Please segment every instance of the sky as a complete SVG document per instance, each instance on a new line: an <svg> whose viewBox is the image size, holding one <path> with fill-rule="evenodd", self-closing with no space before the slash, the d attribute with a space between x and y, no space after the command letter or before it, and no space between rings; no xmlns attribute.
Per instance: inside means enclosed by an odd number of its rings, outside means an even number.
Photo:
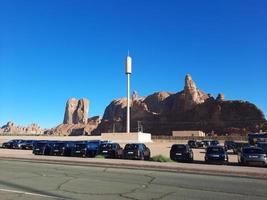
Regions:
<svg viewBox="0 0 267 200"><path fill-rule="evenodd" d="M34 122L45 128L51 128L63 122L66 101L71 97L80 98L88 98L90 102L89 116L103 115L106 106L114 99L126 97L126 80L124 62L128 49L133 60L133 72L131 78L131 90L136 90L141 97L160 91L178 92L183 89L185 74L190 73L198 88L215 96L219 93L224 93L227 100L243 100L256 104L266 115L267 111L267 1L263 0L200 0L108 0L48 0L44 1L28 0L0 0L0 125L5 125L9 120L21 125L27 125Z"/></svg>

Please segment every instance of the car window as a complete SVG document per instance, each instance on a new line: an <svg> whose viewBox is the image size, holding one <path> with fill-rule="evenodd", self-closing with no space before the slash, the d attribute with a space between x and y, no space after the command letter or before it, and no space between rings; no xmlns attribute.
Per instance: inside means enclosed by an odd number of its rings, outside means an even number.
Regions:
<svg viewBox="0 0 267 200"><path fill-rule="evenodd" d="M172 148L173 151L182 152L186 151L186 145L173 145Z"/></svg>
<svg viewBox="0 0 267 200"><path fill-rule="evenodd" d="M207 153L224 153L224 149L220 147L209 147L211 148L207 148Z"/></svg>
<svg viewBox="0 0 267 200"><path fill-rule="evenodd" d="M264 154L264 151L262 149L254 148L256 149L252 148L246 148L242 150L244 151L243 152L246 154Z"/></svg>

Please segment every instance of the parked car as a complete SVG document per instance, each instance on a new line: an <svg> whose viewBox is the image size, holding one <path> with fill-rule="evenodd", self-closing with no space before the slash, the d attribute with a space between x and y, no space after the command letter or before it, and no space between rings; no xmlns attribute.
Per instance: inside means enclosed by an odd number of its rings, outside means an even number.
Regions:
<svg viewBox="0 0 267 200"><path fill-rule="evenodd" d="M37 142L36 142L33 148L33 154L38 155L50 155L51 150L52 146L55 142L58 142L56 141L39 141Z"/></svg>
<svg viewBox="0 0 267 200"><path fill-rule="evenodd" d="M205 158L205 162L207 163L211 163L226 164L228 163L228 155L226 150L225 150L223 146L210 146L206 148Z"/></svg>
<svg viewBox="0 0 267 200"><path fill-rule="evenodd" d="M256 146L262 148L265 152L266 154L267 152L267 142L257 142Z"/></svg>
<svg viewBox="0 0 267 200"><path fill-rule="evenodd" d="M187 144L188 144L190 148L198 148L197 141L198 140L190 139L192 140L188 140Z"/></svg>
<svg viewBox="0 0 267 200"><path fill-rule="evenodd" d="M127 144L126 144L124 148L123 153L125 159L132 159L149 160L150 158L150 150L145 144L141 143L131 143Z"/></svg>
<svg viewBox="0 0 267 200"><path fill-rule="evenodd" d="M72 153L71 154L72 156L85 157L94 157L99 154L99 152L100 146L102 142L99 140L95 140L93 141L81 141L79 142L77 141L72 149Z"/></svg>
<svg viewBox="0 0 267 200"><path fill-rule="evenodd" d="M34 145L37 141L35 140L24 140L24 141L19 143L18 146L19 149L30 150L32 150Z"/></svg>
<svg viewBox="0 0 267 200"><path fill-rule="evenodd" d="M18 145L25 140L11 140L7 142L5 142L2 144L2 148L13 149L18 149L19 148Z"/></svg>
<svg viewBox="0 0 267 200"><path fill-rule="evenodd" d="M107 158L122 158L123 156L123 148L117 143L104 143L100 145L100 154Z"/></svg>
<svg viewBox="0 0 267 200"><path fill-rule="evenodd" d="M72 150L74 148L75 144L75 142L71 141L59 141L61 142L56 142L52 144L51 145L50 155L63 156L71 156Z"/></svg>
<svg viewBox="0 0 267 200"><path fill-rule="evenodd" d="M266 165L267 163L266 153L263 149L258 147L250 146L251 147L246 147L242 148L241 152L239 152L238 157L238 163L241 165Z"/></svg>
<svg viewBox="0 0 267 200"><path fill-rule="evenodd" d="M236 154L240 153L242 149L243 148L248 147L251 145L247 142L241 142L243 141L239 142L235 142L234 148L233 149L233 153Z"/></svg>
<svg viewBox="0 0 267 200"><path fill-rule="evenodd" d="M224 146L225 150L233 150L235 146L235 142L231 140L227 140L224 142Z"/></svg>
<svg viewBox="0 0 267 200"><path fill-rule="evenodd" d="M197 140L196 143L196 148L203 148L204 146L204 144L202 140Z"/></svg>
<svg viewBox="0 0 267 200"><path fill-rule="evenodd" d="M214 146L219 145L219 142L217 140L213 140L205 139L206 140L202 140L203 146L205 148L209 147L210 146Z"/></svg>
<svg viewBox="0 0 267 200"><path fill-rule="evenodd" d="M189 145L185 144L173 144L170 151L170 156L171 160L176 161L185 161L192 162L193 160L193 152Z"/></svg>

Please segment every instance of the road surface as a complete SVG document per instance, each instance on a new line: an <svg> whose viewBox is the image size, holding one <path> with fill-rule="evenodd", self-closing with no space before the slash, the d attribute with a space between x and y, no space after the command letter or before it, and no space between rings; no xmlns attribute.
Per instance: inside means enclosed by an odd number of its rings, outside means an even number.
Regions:
<svg viewBox="0 0 267 200"><path fill-rule="evenodd" d="M200 200L214 199L218 200L223 199L236 199L245 200L243 199L263 200L267 199L267 181L262 179L258 179L224 176L202 175L183 173L166 172L143 170L124 169L67 165L54 164L34 163L19 161L10 161L2 159L0 162L0 200L7 200L5 199L13 200L56 199L90 199L99 200L103 199L108 200L125 200L129 199L134 200L146 200L150 199L157 200L177 199Z"/></svg>

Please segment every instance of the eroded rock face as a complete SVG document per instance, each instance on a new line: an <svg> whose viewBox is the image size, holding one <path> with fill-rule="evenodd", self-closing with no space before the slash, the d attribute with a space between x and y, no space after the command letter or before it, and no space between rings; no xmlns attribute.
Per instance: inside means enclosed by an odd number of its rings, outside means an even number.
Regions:
<svg viewBox="0 0 267 200"><path fill-rule="evenodd" d="M88 118L89 102L89 100L84 98L79 100L75 99L76 98L72 98L67 101L66 105L64 118L63 123L49 130L45 131L45 134L50 135L68 136L69 135L73 136L84 135L90 135L92 131L96 129L100 123L102 119L98 116L90 118Z"/></svg>
<svg viewBox="0 0 267 200"><path fill-rule="evenodd" d="M78 100L74 98L72 98L68 100L66 105L64 118L63 123L64 124L86 124L87 122L88 117L89 101L86 99L85 98Z"/></svg>
<svg viewBox="0 0 267 200"><path fill-rule="evenodd" d="M87 119L87 123L83 124L82 123L74 124L61 124L56 127L46 131L45 134L48 135L67 136L76 136L87 135L91 135L91 132L96 129L101 121L101 118L98 116L97 116Z"/></svg>
<svg viewBox="0 0 267 200"><path fill-rule="evenodd" d="M184 106L184 110L189 110L193 108L193 107L197 105L205 102L205 100L209 98L208 95L201 91L197 89L195 82L194 82L189 74L187 74L185 78L185 84L183 92L182 90L181 97L185 99L183 99L184 103L183 108Z"/></svg>
<svg viewBox="0 0 267 200"><path fill-rule="evenodd" d="M13 122L8 122L8 123L0 128L0 133L8 133L13 134L11 133L18 134L42 134L44 131L40 126L35 123L33 123L27 126L23 126L17 125Z"/></svg>
<svg viewBox="0 0 267 200"><path fill-rule="evenodd" d="M254 105L248 102L240 101L228 101L224 99L224 95L220 94L215 100L211 95L199 90L190 75L186 75L184 90L178 93L158 92L148 96L147 97L137 98L137 92L134 93L131 104L131 131L137 131L137 125L138 121L141 121L145 132L149 132L155 135L170 135L173 130L201 130L207 133L214 131L218 134L230 134L234 131L241 130L239 131L245 130L253 132L259 131L256 127L263 127L266 122L263 112ZM104 115L103 119L98 127L93 133L95 134L99 134L103 132L110 132L114 131L125 132L126 128L126 113L127 99L119 99L111 102L106 109Z"/></svg>

